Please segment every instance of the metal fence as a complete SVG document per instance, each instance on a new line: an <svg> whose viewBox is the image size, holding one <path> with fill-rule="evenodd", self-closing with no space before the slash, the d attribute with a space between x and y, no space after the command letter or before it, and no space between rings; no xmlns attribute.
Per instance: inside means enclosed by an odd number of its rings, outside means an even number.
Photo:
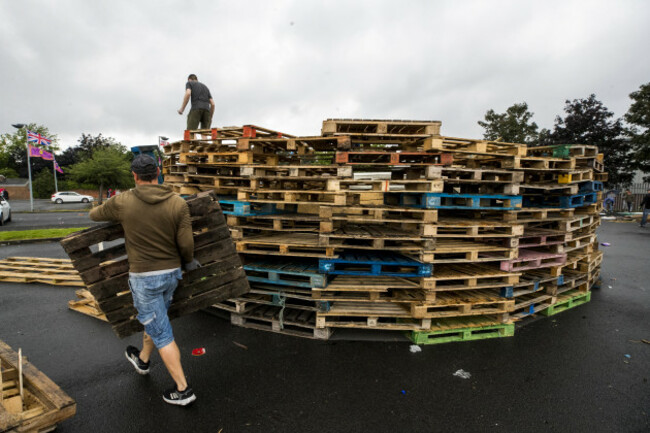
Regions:
<svg viewBox="0 0 650 433"><path fill-rule="evenodd" d="M650 187L650 183L636 183L625 186L612 186L610 185L604 189L604 194L603 199L607 199L609 191L614 191L616 194L614 204L614 211L629 211L623 197L624 192L628 189L632 192L634 200L633 201L632 211L636 212L640 210L640 204Z"/></svg>

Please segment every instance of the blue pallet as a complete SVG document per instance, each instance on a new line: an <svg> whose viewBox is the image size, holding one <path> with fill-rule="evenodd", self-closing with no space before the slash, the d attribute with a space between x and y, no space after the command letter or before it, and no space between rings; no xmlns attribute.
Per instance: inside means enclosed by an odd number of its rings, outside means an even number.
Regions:
<svg viewBox="0 0 650 433"><path fill-rule="evenodd" d="M511 195L498 195L464 194L432 193L418 193L406 192L399 195L399 204L403 207L411 207L431 209L455 209L460 210L464 209L475 210L516 210L522 208L522 197ZM457 201L462 201L464 204L458 204Z"/></svg>
<svg viewBox="0 0 650 433"><path fill-rule="evenodd" d="M587 182L583 182L579 183L579 194L583 194L587 193L603 191L603 182L599 181L585 181Z"/></svg>
<svg viewBox="0 0 650 433"><path fill-rule="evenodd" d="M319 259L319 272L334 275L378 276L421 277L428 277L432 275L433 268L433 264L424 264L404 256L397 254L366 254L344 253L337 259Z"/></svg>
<svg viewBox="0 0 650 433"><path fill-rule="evenodd" d="M261 261L249 263L244 266L249 282L256 282L279 285L308 288L322 288L326 287L328 280L327 276L319 272L318 266L314 263L301 263L293 261L289 262L283 261ZM252 272L266 274L266 276L252 275Z"/></svg>
<svg viewBox="0 0 650 433"><path fill-rule="evenodd" d="M231 200L219 200L220 205L224 214L228 215L243 216L252 216L276 214L282 213L277 208L275 203L259 203Z"/></svg>
<svg viewBox="0 0 650 433"><path fill-rule="evenodd" d="M575 208L585 206L597 202L597 193L593 192L594 193L581 194L566 196L524 196L523 205L527 208L531 207L534 208L560 208L564 209L569 208Z"/></svg>

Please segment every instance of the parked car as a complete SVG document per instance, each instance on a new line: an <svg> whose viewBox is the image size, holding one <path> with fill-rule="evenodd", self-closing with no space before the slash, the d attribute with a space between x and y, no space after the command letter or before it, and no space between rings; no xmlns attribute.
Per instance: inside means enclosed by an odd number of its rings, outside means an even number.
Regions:
<svg viewBox="0 0 650 433"><path fill-rule="evenodd" d="M6 222L10 222L11 220L11 207L8 201L9 200L6 200L2 197L0 197L0 226L4 225Z"/></svg>
<svg viewBox="0 0 650 433"><path fill-rule="evenodd" d="M91 202L95 199L91 196L87 195L82 195L78 193L71 191L60 192L56 193L51 196L51 201L57 204L72 202L76 202L87 203Z"/></svg>

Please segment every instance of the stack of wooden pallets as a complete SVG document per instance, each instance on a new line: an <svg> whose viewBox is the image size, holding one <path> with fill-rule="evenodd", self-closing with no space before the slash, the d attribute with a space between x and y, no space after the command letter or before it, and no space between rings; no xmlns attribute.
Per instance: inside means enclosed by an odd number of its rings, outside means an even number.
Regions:
<svg viewBox="0 0 650 433"><path fill-rule="evenodd" d="M298 137L251 125L199 131L187 131L183 141L165 146L164 180L182 195L208 190L216 192L251 285L250 294L214 305L231 313L231 321L238 325L315 338L328 338L338 327L408 331L414 341L431 343L513 335L514 322L575 297L583 298L598 277L601 257L595 235L602 198L602 157L593 146L528 148L524 145L440 136L440 121L417 121L329 119L324 121L321 136Z"/></svg>

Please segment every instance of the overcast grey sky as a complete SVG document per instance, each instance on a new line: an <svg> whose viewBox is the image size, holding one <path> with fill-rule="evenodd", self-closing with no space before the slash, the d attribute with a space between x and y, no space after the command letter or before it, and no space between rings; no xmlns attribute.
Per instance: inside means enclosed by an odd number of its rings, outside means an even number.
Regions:
<svg viewBox="0 0 650 433"><path fill-rule="evenodd" d="M117 0L106 1L68 0L0 0L0 133L12 132L11 123L40 123L59 136L62 147L74 146L82 133L110 135L127 146L157 143L158 134L181 139L186 120L175 112L181 105L187 74L194 73L209 87L217 104L213 126L254 124L299 135L319 135L323 119L331 117L414 119L442 120L443 135L480 138L483 130L476 124L490 107L501 113L513 103L526 101L540 127L552 127L555 115L561 114L566 99L584 98L593 93L618 116L625 114L630 102L628 95L649 80L650 2L642 0L596 1L336 1L285 0L281 1Z"/></svg>

